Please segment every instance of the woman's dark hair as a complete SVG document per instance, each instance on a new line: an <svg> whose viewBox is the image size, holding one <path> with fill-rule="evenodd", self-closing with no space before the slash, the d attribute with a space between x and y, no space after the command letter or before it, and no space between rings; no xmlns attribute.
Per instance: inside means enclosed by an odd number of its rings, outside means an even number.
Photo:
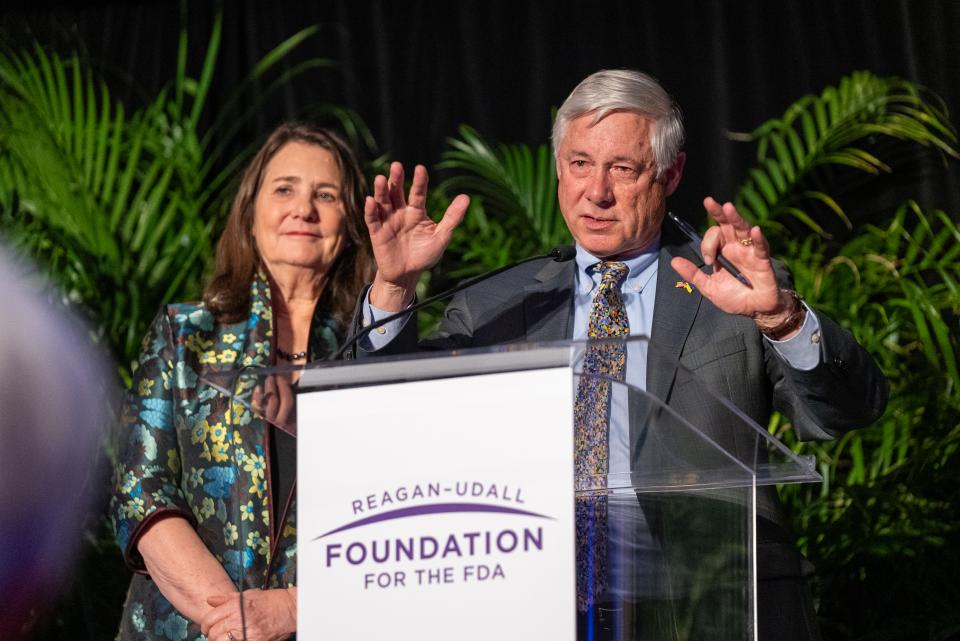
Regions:
<svg viewBox="0 0 960 641"><path fill-rule="evenodd" d="M217 247L215 275L204 292L203 300L220 322L236 322L247 316L250 299L250 285L262 263L252 233L255 204L268 162L288 143L295 142L319 146L329 151L336 160L341 176L341 195L346 216L345 223L347 242L328 273L323 298L330 314L344 327L348 324L360 289L372 278L373 268L372 251L363 219L363 204L367 189L366 180L352 149L339 135L309 123L287 122L274 130L246 168L231 206L226 225Z"/></svg>

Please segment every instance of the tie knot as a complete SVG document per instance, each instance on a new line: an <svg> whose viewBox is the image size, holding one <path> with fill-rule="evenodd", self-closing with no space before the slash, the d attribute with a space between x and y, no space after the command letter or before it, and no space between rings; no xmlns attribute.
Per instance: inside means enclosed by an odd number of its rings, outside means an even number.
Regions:
<svg viewBox="0 0 960 641"><path fill-rule="evenodd" d="M601 273L601 285L613 286L618 286L623 282L627 275L629 270L626 264L622 262L614 262L604 261L596 264L595 269Z"/></svg>

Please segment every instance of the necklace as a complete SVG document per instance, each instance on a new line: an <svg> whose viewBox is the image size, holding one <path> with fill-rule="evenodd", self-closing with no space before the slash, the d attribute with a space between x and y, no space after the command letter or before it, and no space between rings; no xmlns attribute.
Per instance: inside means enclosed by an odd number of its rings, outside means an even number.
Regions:
<svg viewBox="0 0 960 641"><path fill-rule="evenodd" d="M290 362L305 359L307 355L306 351L291 353L286 352L278 347L277 352L278 356Z"/></svg>

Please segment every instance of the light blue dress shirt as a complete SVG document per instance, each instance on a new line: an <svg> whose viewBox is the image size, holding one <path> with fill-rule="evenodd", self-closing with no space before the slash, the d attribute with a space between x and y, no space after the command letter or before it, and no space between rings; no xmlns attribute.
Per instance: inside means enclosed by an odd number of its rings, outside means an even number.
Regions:
<svg viewBox="0 0 960 641"><path fill-rule="evenodd" d="M655 305L659 249L659 237L653 243L632 257L622 260L630 270L621 287L632 336L650 336ZM576 263L573 340L583 340L587 338L589 318L596 289L600 283L601 275L593 267L601 261L578 245L576 249ZM785 341L775 341L765 338L791 367L800 370L812 370L821 360L819 321L808 306L804 323L797 335ZM628 422L612 420L609 437L609 473L629 472L630 452ZM628 346L626 382L635 387L646 390L647 344L637 340ZM365 351L373 352L387 345L403 328L410 316L403 316L372 332L359 342L359 348ZM370 303L368 291L363 310L363 322L365 326L384 318L392 313L378 309ZM611 403L611 416L626 416L627 402L626 391L621 388L622 394L614 393Z"/></svg>
<svg viewBox="0 0 960 641"><path fill-rule="evenodd" d="M650 336L656 292L656 279L658 271L659 241L655 243L635 256L621 261L626 264L629 271L621 287L621 293L627 313L631 336ZM601 261L578 245L575 259L577 266L575 282L573 340L584 340L588 338L588 327L595 294L600 284L602 275L595 267ZM629 472L630 462L629 426L627 421L612 420L610 424L608 462L610 473ZM637 388L646 389L647 342L641 341L631 341L628 345L626 357L626 381ZM611 399L611 417L627 417L628 395L623 387L615 386Z"/></svg>
<svg viewBox="0 0 960 641"><path fill-rule="evenodd" d="M613 494L609 497L607 530L608 570L607 595L615 599L663 598L669 591L670 582L662 553L633 497ZM620 288L632 336L650 336L656 298L659 246L658 237L652 244L635 255L623 260L629 270ZM602 276L594 267L601 261L578 245L576 251L573 340L587 340L588 325L594 297ZM609 423L609 473L616 474L630 472L629 420L627 388L615 385L611 397L611 419ZM821 361L819 321L808 307L808 312L799 333L787 341L769 341L784 360L795 369L810 370ZM646 390L647 342L631 341L628 345L626 364L626 382L637 388ZM403 316L370 334L359 343L360 350L375 351L389 343L403 328L410 316ZM363 322L366 326L390 314L371 306L368 293L363 310ZM681 580L675 567L672 580Z"/></svg>
<svg viewBox="0 0 960 641"><path fill-rule="evenodd" d="M634 256L620 261L627 265L629 272L621 287L621 291L627 313L631 336L650 336L655 305L659 250L659 237L653 243ZM578 245L576 249L576 271L573 339L578 340L587 339L589 319L596 289L600 285L601 274L593 267L602 261ZM802 370L812 369L820 362L819 321L808 307L808 312L799 333L787 341L774 341L765 338L792 368ZM609 442L609 473L625 473L630 471L630 451L628 421L611 420ZM626 382L639 389L646 389L647 343L640 341L628 343L626 363ZM627 393L621 388L619 394L615 388L611 401L611 416L627 416Z"/></svg>

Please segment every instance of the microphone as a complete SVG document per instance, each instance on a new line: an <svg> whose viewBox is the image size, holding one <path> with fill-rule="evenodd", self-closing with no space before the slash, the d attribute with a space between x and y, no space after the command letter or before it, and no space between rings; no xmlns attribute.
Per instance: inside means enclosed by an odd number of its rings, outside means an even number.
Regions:
<svg viewBox="0 0 960 641"><path fill-rule="evenodd" d="M389 315L354 332L337 351L332 354L327 360L336 360L341 357L361 339L377 328L387 324L394 320L417 311L433 303L450 297L458 292L481 282L510 269L528 262L550 258L557 262L565 262L573 259L576 255L576 249L573 245L556 246L545 254L525 258L471 278L464 281L454 287L426 299L401 311Z"/></svg>

